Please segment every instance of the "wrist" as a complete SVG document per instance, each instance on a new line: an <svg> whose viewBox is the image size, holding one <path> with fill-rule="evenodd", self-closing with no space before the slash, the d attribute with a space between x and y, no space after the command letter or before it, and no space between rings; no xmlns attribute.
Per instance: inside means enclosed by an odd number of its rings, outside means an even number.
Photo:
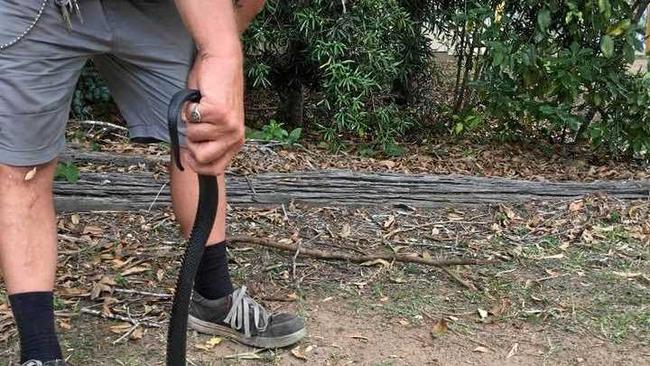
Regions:
<svg viewBox="0 0 650 366"><path fill-rule="evenodd" d="M223 38L217 42L213 42L197 43L198 56L202 59L216 58L225 59L238 60L243 61L243 51L241 42L237 36L236 40L231 40L224 42Z"/></svg>

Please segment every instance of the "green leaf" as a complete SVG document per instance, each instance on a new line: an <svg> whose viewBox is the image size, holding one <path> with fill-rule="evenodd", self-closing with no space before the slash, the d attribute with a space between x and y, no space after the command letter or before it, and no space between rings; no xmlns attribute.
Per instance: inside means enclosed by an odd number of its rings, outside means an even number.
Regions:
<svg viewBox="0 0 650 366"><path fill-rule="evenodd" d="M621 35L627 31L631 26L631 24L630 20L626 19L618 22L608 29L607 34L616 37Z"/></svg>
<svg viewBox="0 0 650 366"><path fill-rule="evenodd" d="M75 183L78 181L80 174L79 169L72 163L58 163L55 173L55 179L59 180L61 179L65 180L70 183Z"/></svg>
<svg viewBox="0 0 650 366"><path fill-rule="evenodd" d="M610 0L598 0L598 5L601 13L605 15L605 17L610 17L611 15L611 5L609 1Z"/></svg>
<svg viewBox="0 0 650 366"><path fill-rule="evenodd" d="M539 12L537 18L537 22L539 27L543 32L547 31L549 26L551 23L551 14L549 9L545 8Z"/></svg>
<svg viewBox="0 0 650 366"><path fill-rule="evenodd" d="M289 144L293 144L299 140L301 136L302 128L297 128L293 130L292 130L287 139L287 141Z"/></svg>
<svg viewBox="0 0 650 366"><path fill-rule="evenodd" d="M602 38L600 46L604 56L607 58L611 58L613 56L614 52L614 42L613 38L608 35L606 35L602 37Z"/></svg>

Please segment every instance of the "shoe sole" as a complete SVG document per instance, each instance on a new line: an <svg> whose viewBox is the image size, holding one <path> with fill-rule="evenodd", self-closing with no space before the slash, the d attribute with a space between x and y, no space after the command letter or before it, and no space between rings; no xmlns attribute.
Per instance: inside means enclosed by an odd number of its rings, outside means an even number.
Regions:
<svg viewBox="0 0 650 366"><path fill-rule="evenodd" d="M189 315L188 320L188 326L200 333L212 335L221 336L246 345L258 348L266 349L273 348L281 348L289 346L296 343L306 336L306 329L304 328L291 334L279 337L258 337L260 336L247 337L235 330L229 327L204 321Z"/></svg>

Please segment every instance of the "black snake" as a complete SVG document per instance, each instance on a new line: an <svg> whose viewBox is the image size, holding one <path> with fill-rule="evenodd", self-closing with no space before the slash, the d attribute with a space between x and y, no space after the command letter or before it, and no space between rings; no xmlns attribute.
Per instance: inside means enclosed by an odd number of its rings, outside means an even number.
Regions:
<svg viewBox="0 0 650 366"><path fill-rule="evenodd" d="M189 306L193 284L203 252L215 220L218 202L218 189L216 176L199 175L199 199L196 217L186 250L183 258L177 281L169 325L166 357L168 366L186 366L186 337ZM168 113L168 122L171 144L172 159L180 170L184 170L180 158L180 152L178 132L178 121L180 120L184 102L198 102L201 97L200 92L195 90L183 90L174 95L170 103Z"/></svg>

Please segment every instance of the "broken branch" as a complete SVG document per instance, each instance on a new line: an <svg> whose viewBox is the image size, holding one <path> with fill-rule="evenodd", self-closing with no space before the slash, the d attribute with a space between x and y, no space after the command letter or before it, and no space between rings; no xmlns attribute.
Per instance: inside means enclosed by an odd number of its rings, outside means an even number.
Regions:
<svg viewBox="0 0 650 366"><path fill-rule="evenodd" d="M347 261L355 263L362 263L381 259L382 260L406 263L414 263L438 267L443 267L459 265L477 265L495 263L491 260L469 259L449 259L437 260L427 259L414 255L403 255L399 254L393 255L354 255L342 252L331 252L314 249L308 249L304 248L300 248L299 255L318 259ZM294 245L281 243L266 239L247 236L233 236L229 238L229 242L235 244L244 243L267 247L295 253L297 252L298 247Z"/></svg>

